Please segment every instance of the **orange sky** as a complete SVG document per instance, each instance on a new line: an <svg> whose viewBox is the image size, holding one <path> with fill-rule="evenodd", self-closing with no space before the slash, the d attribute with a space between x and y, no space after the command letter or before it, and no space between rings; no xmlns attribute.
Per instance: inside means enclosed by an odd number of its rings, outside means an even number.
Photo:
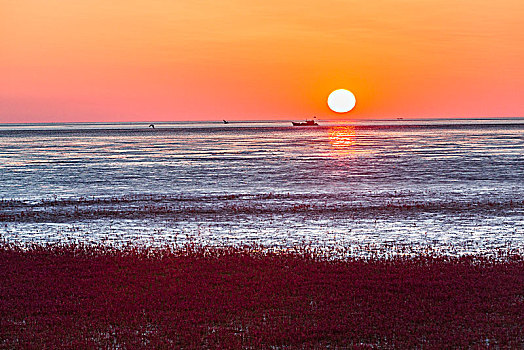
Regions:
<svg viewBox="0 0 524 350"><path fill-rule="evenodd" d="M524 0L291 0L112 0L0 0L0 122L113 121L203 120L240 119L302 119L315 115L321 118L469 117L523 117L524 108ZM357 97L357 108L346 114L337 114L328 109L326 99L330 92L339 88L350 89Z"/></svg>

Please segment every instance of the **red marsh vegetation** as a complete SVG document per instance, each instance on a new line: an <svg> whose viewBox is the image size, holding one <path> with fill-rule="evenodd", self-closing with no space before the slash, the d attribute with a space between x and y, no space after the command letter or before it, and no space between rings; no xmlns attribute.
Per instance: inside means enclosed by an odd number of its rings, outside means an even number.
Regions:
<svg viewBox="0 0 524 350"><path fill-rule="evenodd" d="M275 252L252 247L209 248L191 245L175 248L150 248L67 245L21 247L5 243L0 248L0 348L325 348L457 348L524 348L524 259L520 254L495 257L470 256L456 257L432 255L410 257L329 259L323 254L305 249Z"/></svg>

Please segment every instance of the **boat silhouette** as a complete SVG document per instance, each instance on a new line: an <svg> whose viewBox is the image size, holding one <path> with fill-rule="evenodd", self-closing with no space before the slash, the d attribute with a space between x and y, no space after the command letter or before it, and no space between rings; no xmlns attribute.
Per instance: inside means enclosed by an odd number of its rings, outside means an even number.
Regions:
<svg viewBox="0 0 524 350"><path fill-rule="evenodd" d="M307 120L304 122L292 122L293 126L318 126L319 124L313 119L311 120Z"/></svg>

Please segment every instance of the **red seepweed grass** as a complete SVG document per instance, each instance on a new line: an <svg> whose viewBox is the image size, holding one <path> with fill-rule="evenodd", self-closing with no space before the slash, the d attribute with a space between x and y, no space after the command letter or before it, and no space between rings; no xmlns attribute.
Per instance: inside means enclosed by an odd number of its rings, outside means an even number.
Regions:
<svg viewBox="0 0 524 350"><path fill-rule="evenodd" d="M114 247L103 245L36 245L22 246L5 243L0 246L0 348L324 348L422 348L469 347L522 348L524 344L524 259L522 255L509 253L490 257L476 255L455 257L437 254L393 255L387 258L372 257L330 257L329 253L304 247L275 251L256 246L234 247L208 247L191 244L169 248Z"/></svg>

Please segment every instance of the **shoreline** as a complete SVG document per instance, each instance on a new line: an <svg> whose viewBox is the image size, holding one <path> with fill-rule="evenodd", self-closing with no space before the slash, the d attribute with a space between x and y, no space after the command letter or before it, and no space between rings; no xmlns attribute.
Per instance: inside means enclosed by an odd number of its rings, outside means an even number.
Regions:
<svg viewBox="0 0 524 350"><path fill-rule="evenodd" d="M122 247L131 242L147 245L182 244L194 241L210 245L232 245L258 243L268 246L290 246L302 244L311 244L316 246L383 245L399 244L405 246L429 247L451 254L480 254L498 249L522 247L524 201L516 194L474 198L464 195L447 198L432 199L436 192L384 191L364 192L366 197L358 196L358 191L338 194L304 193L300 194L280 193L213 195L165 195L143 194L103 197L87 197L52 199L36 201L2 200L0 211L0 234L5 241L26 242L111 243Z"/></svg>

